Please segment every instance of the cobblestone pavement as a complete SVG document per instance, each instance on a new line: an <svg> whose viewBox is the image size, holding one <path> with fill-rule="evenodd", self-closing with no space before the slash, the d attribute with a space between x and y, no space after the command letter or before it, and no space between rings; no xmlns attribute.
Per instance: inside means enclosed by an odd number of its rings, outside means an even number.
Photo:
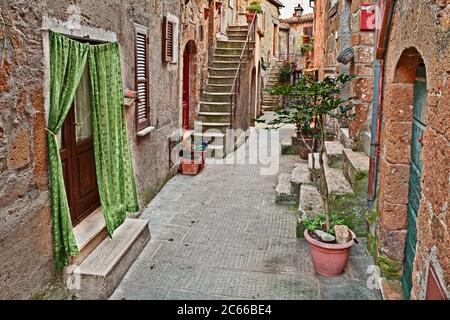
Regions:
<svg viewBox="0 0 450 320"><path fill-rule="evenodd" d="M366 272L372 261L363 242L353 248L347 270L343 276L329 279L315 274L307 243L296 238L296 209L275 204L275 190L278 174L282 172L291 172L298 156L282 156L279 173L271 176L261 175L260 165L209 165L196 177L178 175L170 180L145 211L142 217L150 219L151 240L124 278L110 299L189 299L193 300L238 299L379 299L378 291L368 289L366 283L369 276ZM290 135L286 129L282 135Z"/></svg>

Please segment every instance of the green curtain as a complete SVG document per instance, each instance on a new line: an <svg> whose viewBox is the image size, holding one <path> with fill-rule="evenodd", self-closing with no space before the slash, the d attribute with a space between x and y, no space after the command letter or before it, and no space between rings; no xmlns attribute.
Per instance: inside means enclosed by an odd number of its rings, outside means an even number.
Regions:
<svg viewBox="0 0 450 320"><path fill-rule="evenodd" d="M111 236L115 229L124 222L127 212L135 212L139 210L126 125L124 118L124 96L121 77L120 53L118 42L104 45L91 46L89 53L89 67L91 83L93 133L96 167L100 198L108 232Z"/></svg>
<svg viewBox="0 0 450 320"><path fill-rule="evenodd" d="M65 119L72 106L75 93L87 61L88 51L88 46L64 37L56 33L50 32L50 72L51 76L50 95L50 108L47 127L47 136L50 176L50 183L52 214L52 228L56 265L57 269L60 270L68 264L70 256L76 255L78 251L77 245L72 230L72 225L64 181L62 165L57 139L57 135L61 129Z"/></svg>
<svg viewBox="0 0 450 320"><path fill-rule="evenodd" d="M139 210L126 125L124 119L123 90L121 80L120 56L118 43L94 46L78 42L65 37L57 33L50 32L50 56L51 74L50 107L47 129L47 138L50 170L52 217L52 229L56 264L57 270L61 270L64 266L68 265L70 257L78 253L77 245L74 237L64 180L57 136L72 105L76 91L88 59L91 83L93 133L96 168L100 199L108 231L111 236L115 229L121 225L125 219L127 212L135 212Z"/></svg>

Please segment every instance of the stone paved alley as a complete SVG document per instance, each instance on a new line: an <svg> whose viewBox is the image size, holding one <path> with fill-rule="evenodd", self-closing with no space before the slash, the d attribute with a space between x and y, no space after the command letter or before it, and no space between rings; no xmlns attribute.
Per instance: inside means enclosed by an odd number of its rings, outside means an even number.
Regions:
<svg viewBox="0 0 450 320"><path fill-rule="evenodd" d="M296 209L275 204L275 187L279 173L292 171L298 156L281 156L280 172L272 176L260 175L260 165L208 165L200 175L194 177L178 175L173 178L150 204L141 218L150 218L151 240L114 293L111 299L275 299L380 299L378 291L368 289L366 283L368 278L367 267L373 263L365 247L365 239L352 249L348 269L342 277L328 278L315 274L307 242L296 238ZM280 138L291 133L285 128Z"/></svg>

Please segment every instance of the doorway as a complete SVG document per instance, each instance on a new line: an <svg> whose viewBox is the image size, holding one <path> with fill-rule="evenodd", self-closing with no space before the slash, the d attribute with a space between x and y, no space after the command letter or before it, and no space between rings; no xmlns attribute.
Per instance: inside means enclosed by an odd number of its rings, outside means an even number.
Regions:
<svg viewBox="0 0 450 320"><path fill-rule="evenodd" d="M100 201L97 182L93 141L90 96L90 83L88 66L87 64L77 89L72 107L64 123L59 136L60 156L61 156L64 178L69 205L70 212L73 226L77 225L98 208L100 207Z"/></svg>
<svg viewBox="0 0 450 320"><path fill-rule="evenodd" d="M424 65L417 68L417 76L414 83L413 113L412 128L411 151L411 159L409 185L407 217L408 224L407 227L407 233L405 247L405 265L402 277L402 285L404 290L405 298L409 300L412 287L412 276L414 260L416 252L417 232L417 218L419 209L421 194L422 158L422 141L426 125L425 122L425 113L427 93L426 72Z"/></svg>
<svg viewBox="0 0 450 320"><path fill-rule="evenodd" d="M189 109L190 111L190 54L188 46L186 46L184 51L183 58L183 83L182 118L182 129L188 130L190 126L189 124L190 122Z"/></svg>

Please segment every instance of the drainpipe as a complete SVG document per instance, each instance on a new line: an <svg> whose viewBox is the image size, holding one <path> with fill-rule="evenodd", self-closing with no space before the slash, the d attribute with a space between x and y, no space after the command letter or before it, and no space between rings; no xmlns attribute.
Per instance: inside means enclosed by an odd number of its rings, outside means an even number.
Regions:
<svg viewBox="0 0 450 320"><path fill-rule="evenodd" d="M371 138L370 159L369 174L368 195L367 199L369 212L370 216L377 194L377 186L379 157L380 137L382 118L382 110L384 66L384 61L394 9L395 0L386 0L383 12L382 24L381 26L377 43L376 54L376 59L374 63L374 98L372 118Z"/></svg>

